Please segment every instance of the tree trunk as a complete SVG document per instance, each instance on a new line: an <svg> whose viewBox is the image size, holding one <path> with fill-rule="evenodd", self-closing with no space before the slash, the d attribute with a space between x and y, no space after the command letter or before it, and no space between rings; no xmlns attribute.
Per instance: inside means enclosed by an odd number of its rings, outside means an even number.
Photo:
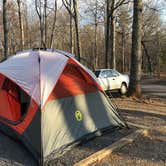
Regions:
<svg viewBox="0 0 166 166"><path fill-rule="evenodd" d="M159 32L157 32L157 44L158 48L157 59L157 75L159 79L160 77L160 50L161 52L160 48L161 50L160 45L160 39Z"/></svg>
<svg viewBox="0 0 166 166"><path fill-rule="evenodd" d="M106 27L105 34L106 32L105 37L105 68L108 68L108 61L109 47L109 35L110 23L109 19L110 19L109 15L110 11L109 8L110 4L110 0L106 0L106 24L105 29Z"/></svg>
<svg viewBox="0 0 166 166"><path fill-rule="evenodd" d="M17 0L18 10L19 21L20 35L20 50L23 50L24 48L24 42L25 44L24 39L24 30L22 17L21 8L21 1L19 0Z"/></svg>
<svg viewBox="0 0 166 166"><path fill-rule="evenodd" d="M41 49L45 44L44 43L44 29L42 21L42 20L41 16L39 19L40 29L40 45Z"/></svg>
<svg viewBox="0 0 166 166"><path fill-rule="evenodd" d="M122 30L122 71L124 74L125 70L125 40L126 42L125 35L125 31L123 27Z"/></svg>
<svg viewBox="0 0 166 166"><path fill-rule="evenodd" d="M31 36L29 28L28 17L28 12L27 1L24 2L26 6L25 11L25 33L27 37L26 38L25 43L26 41L26 46L24 46L24 48L29 49L31 48L31 38L30 40Z"/></svg>
<svg viewBox="0 0 166 166"><path fill-rule="evenodd" d="M44 0L44 26L45 34L44 32L45 35L44 40L45 38L45 42L44 42L45 44L45 48L47 48L47 0Z"/></svg>
<svg viewBox="0 0 166 166"><path fill-rule="evenodd" d="M145 45L144 41L142 40L141 42L144 50L145 52L146 58L147 56L148 63L148 67L150 76L152 76L152 65L151 58Z"/></svg>
<svg viewBox="0 0 166 166"><path fill-rule="evenodd" d="M129 93L129 95L132 96L141 97L141 68L142 62L141 64L142 56L141 42L142 40L142 0L134 0L134 8L133 23L132 30L133 28L132 37L132 43L131 60L130 78Z"/></svg>
<svg viewBox="0 0 166 166"><path fill-rule="evenodd" d="M115 69L116 69L116 54L115 56L116 50L115 49L116 37L115 24L115 20L113 12L112 15L111 21L110 34L110 63L109 61L110 65L109 67Z"/></svg>
<svg viewBox="0 0 166 166"><path fill-rule="evenodd" d="M97 20L97 9L98 7L97 0L96 0L95 7L95 40L94 49L95 61L95 65L94 63L95 68L98 68L98 60L97 47L97 31L98 27Z"/></svg>
<svg viewBox="0 0 166 166"><path fill-rule="evenodd" d="M37 14L39 18L39 22L40 32L40 45L41 49L44 45L45 48L45 44L43 39L44 35L44 27L43 22L42 9L41 10L42 6L41 2L42 4L41 0L39 0L39 7L38 4L38 0L35 0L35 6Z"/></svg>
<svg viewBox="0 0 166 166"><path fill-rule="evenodd" d="M82 60L81 59L80 43L79 29L78 16L78 2L77 1L79 0L73 0L74 13L75 27L76 35L76 39L77 51L78 61Z"/></svg>
<svg viewBox="0 0 166 166"><path fill-rule="evenodd" d="M3 24L4 38L4 58L7 58L8 54L8 32L7 17L7 0L3 0Z"/></svg>
<svg viewBox="0 0 166 166"><path fill-rule="evenodd" d="M73 55L74 53L74 45L73 42L74 44L73 37L73 18L71 14L70 15L70 51ZM72 12L72 0L70 0L69 4L70 2L70 9Z"/></svg>
<svg viewBox="0 0 166 166"><path fill-rule="evenodd" d="M115 11L114 9L115 5L115 0L112 0L111 2L111 6L109 7L111 7L110 11L111 9L110 14L111 21L110 24L110 48L109 63L109 68L117 69L116 68L116 63L115 48L115 42L116 42L115 38L116 40L115 35L116 31L115 30L115 15L114 17L115 13L114 15Z"/></svg>
<svg viewBox="0 0 166 166"><path fill-rule="evenodd" d="M16 52L15 47L16 46L15 41L16 37L15 36L15 29L13 28L11 28L11 37L9 37L10 43L12 43L8 45L11 45L8 47L11 47L11 52L10 50L11 53L9 54L14 54Z"/></svg>
<svg viewBox="0 0 166 166"><path fill-rule="evenodd" d="M55 27L56 21L57 7L57 0L55 0L54 5L55 10L54 8L55 12L54 10L54 16L52 28L51 33L50 44L50 48L54 47L53 46L53 40Z"/></svg>

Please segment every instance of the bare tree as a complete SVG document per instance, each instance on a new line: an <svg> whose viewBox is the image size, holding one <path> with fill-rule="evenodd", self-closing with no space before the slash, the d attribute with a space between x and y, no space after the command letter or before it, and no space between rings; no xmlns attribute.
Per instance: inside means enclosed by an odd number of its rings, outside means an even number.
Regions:
<svg viewBox="0 0 166 166"><path fill-rule="evenodd" d="M104 3L99 0L94 0L96 1L87 1L86 4L88 6L86 10L85 9L85 13L88 13L89 16L92 17L92 26L94 26L94 31L93 35L94 33L93 49L93 59L92 57L93 65L96 67L94 68L98 68L99 67L99 63L98 46L98 34L99 26L100 26L102 22L103 24L104 15L103 17L104 13L104 10L103 10L105 3Z"/></svg>
<svg viewBox="0 0 166 166"><path fill-rule="evenodd" d="M159 32L156 33L157 37L157 46L158 44L157 48L158 46L157 60L157 70L158 78L160 78L160 54L161 48L160 44L161 46L160 41L160 37Z"/></svg>
<svg viewBox="0 0 166 166"><path fill-rule="evenodd" d="M129 9L127 9L127 5L125 6L124 6L119 9L118 16L119 20L118 18L119 31L118 32L116 28L117 33L121 35L121 41L120 46L122 50L121 53L121 57L120 55L121 59L122 63L121 62L122 68L121 67L123 73L124 72L127 70L127 51L126 47L128 42L127 37L130 33L130 24ZM119 48L119 46L115 47L118 48Z"/></svg>
<svg viewBox="0 0 166 166"><path fill-rule="evenodd" d="M4 38L4 57L7 58L8 54L8 32L7 17L7 0L3 0L3 24Z"/></svg>
<svg viewBox="0 0 166 166"><path fill-rule="evenodd" d="M105 54L106 58L104 59L106 60L105 63L105 67L111 67L116 69L116 63L115 46L115 42L116 38L115 37L116 33L115 28L115 20L116 16L115 15L115 11L121 6L130 2L129 0L107 0L106 3L107 6L106 11L107 14L106 15L107 19L106 17L106 44L105 42L106 47ZM110 48L109 50L109 46L110 44ZM110 52L110 56L109 54Z"/></svg>
<svg viewBox="0 0 166 166"><path fill-rule="evenodd" d="M43 19L44 25L44 31L45 32L44 39L46 49L47 47L47 0L44 0L44 8L43 17L44 21Z"/></svg>
<svg viewBox="0 0 166 166"><path fill-rule="evenodd" d="M35 0L35 7L37 14L39 18L39 22L40 32L40 47L45 47L46 49L46 46L44 40L44 25L42 11L42 4L41 0Z"/></svg>
<svg viewBox="0 0 166 166"><path fill-rule="evenodd" d="M54 14L53 23L51 31L51 35L50 44L50 48L54 47L53 46L53 41L55 28L57 13L57 0L55 0L54 3Z"/></svg>
<svg viewBox="0 0 166 166"><path fill-rule="evenodd" d="M97 17L98 13L98 1L96 0L95 3L95 11L94 15L95 21L95 45L94 49L95 59L95 67L98 67L98 57L97 52L98 54L97 49L98 49L97 44L97 35L98 25L97 20L98 22L97 18L98 19Z"/></svg>
<svg viewBox="0 0 166 166"><path fill-rule="evenodd" d="M145 67L147 62L147 64L148 64L148 71L151 76L153 73L153 68L155 71L155 66L157 66L158 65L153 65L154 63L159 64L157 58L154 58L154 53L153 55L154 50L152 53L149 49L155 37L157 42L158 41L158 36L153 34L158 31L158 29L160 26L160 21L159 12L155 3L151 1L146 1L148 2L144 2L143 19L143 29L142 44L144 52L143 63L144 64L143 67ZM158 43L156 43L157 54L157 56L159 51L159 47ZM145 62L145 60L148 61L146 62Z"/></svg>
<svg viewBox="0 0 166 166"><path fill-rule="evenodd" d="M106 28L105 33L106 33L105 36L105 68L109 67L108 66L108 60L109 46L109 39L110 25L110 19L109 15L110 11L110 0L106 0L106 21L105 30Z"/></svg>
<svg viewBox="0 0 166 166"><path fill-rule="evenodd" d="M24 29L22 16L21 5L21 0L17 0L18 10L19 21L20 33L20 49L23 50L24 48L24 42L25 44L24 37Z"/></svg>
<svg viewBox="0 0 166 166"><path fill-rule="evenodd" d="M142 36L142 0L134 0L134 6L133 4L134 11L133 18L133 22L132 31L133 29L132 36L132 49L131 62L130 77L129 94L130 96L134 96L139 97L141 96L141 74L142 56L142 50L141 46Z"/></svg>
<svg viewBox="0 0 166 166"><path fill-rule="evenodd" d="M148 49L147 49L144 41L142 40L141 42L146 56L148 61L148 65L150 77L152 74L152 63L151 58L148 52Z"/></svg>
<svg viewBox="0 0 166 166"><path fill-rule="evenodd" d="M110 24L110 36L109 34L110 38L110 52L108 65L109 69L110 67L116 69L116 57L115 52L116 54L115 49L115 42L116 38L114 37L116 37L115 24L115 8L114 10L115 4L115 0L112 0L110 4L110 11L109 15L110 13L109 18L111 19Z"/></svg>
<svg viewBox="0 0 166 166"><path fill-rule="evenodd" d="M125 72L125 48L126 36L124 27L122 27L122 72Z"/></svg>
<svg viewBox="0 0 166 166"><path fill-rule="evenodd" d="M81 59L81 55L80 42L79 29L78 14L78 0L73 0L73 4L74 14L74 21L75 25L76 37L77 53L78 58L79 62Z"/></svg>
<svg viewBox="0 0 166 166"><path fill-rule="evenodd" d="M73 35L74 37L73 32L73 18L71 14L70 15L70 51L73 55L74 51L74 46ZM69 1L70 10L72 10L72 0Z"/></svg>
<svg viewBox="0 0 166 166"><path fill-rule="evenodd" d="M79 62L81 59L81 55L80 42L79 28L78 15L78 0L74 0L72 1L73 3L73 9L71 9L71 5L70 5L71 3L67 0L62 0L63 3L65 7L70 15L71 16L73 17L75 26L76 39L77 53L78 58Z"/></svg>

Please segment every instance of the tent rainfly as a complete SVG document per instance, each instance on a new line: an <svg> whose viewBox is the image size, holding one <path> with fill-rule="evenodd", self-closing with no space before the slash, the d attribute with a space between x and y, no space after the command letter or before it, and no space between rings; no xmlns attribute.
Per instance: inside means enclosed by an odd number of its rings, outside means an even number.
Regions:
<svg viewBox="0 0 166 166"><path fill-rule="evenodd" d="M55 156L66 148L77 142L84 140L98 132L116 127L122 127L126 125L120 118L113 104L106 96L92 72L82 65L70 54L60 50L52 51L31 50L19 53L0 63L0 129L12 137L16 138L22 142L38 161L39 165L43 165L44 162L49 159L49 156L55 154Z"/></svg>

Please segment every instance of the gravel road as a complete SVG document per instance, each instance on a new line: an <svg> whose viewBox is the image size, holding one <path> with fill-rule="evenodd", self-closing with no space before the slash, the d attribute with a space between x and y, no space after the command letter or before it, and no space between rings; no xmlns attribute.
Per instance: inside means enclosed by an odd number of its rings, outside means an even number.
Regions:
<svg viewBox="0 0 166 166"><path fill-rule="evenodd" d="M142 82L142 90L144 95L147 95L152 97L150 98L155 98L166 99L166 78L156 79L158 78L150 78L148 79L143 79Z"/></svg>

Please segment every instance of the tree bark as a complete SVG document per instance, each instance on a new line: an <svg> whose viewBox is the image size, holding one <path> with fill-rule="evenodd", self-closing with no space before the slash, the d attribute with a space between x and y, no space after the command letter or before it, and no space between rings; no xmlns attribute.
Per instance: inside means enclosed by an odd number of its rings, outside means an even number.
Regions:
<svg viewBox="0 0 166 166"><path fill-rule="evenodd" d="M45 34L44 32L45 36L44 34L45 44L45 48L47 48L47 0L44 0L44 28Z"/></svg>
<svg viewBox="0 0 166 166"><path fill-rule="evenodd" d="M122 27L122 72L124 73L126 71L125 64L126 64L125 61L125 43L126 39L124 27Z"/></svg>
<svg viewBox="0 0 166 166"><path fill-rule="evenodd" d="M4 38L4 58L7 58L8 54L8 32L7 17L7 0L3 0L3 24Z"/></svg>
<svg viewBox="0 0 166 166"><path fill-rule="evenodd" d="M110 66L108 67L115 69L116 69L116 54L115 56L116 50L115 49L116 37L115 24L115 20L114 13L113 11L111 18L110 34L110 56L109 54L110 58L110 61L109 59Z"/></svg>
<svg viewBox="0 0 166 166"><path fill-rule="evenodd" d="M106 36L107 34L106 39L106 60L107 66L108 68L112 68L116 69L116 64L115 47L115 41L116 43L115 38L116 40L115 35L116 31L115 30L115 15L114 17L115 9L115 0L109 1L111 0L107 0L107 17ZM109 46L110 44L110 48Z"/></svg>
<svg viewBox="0 0 166 166"><path fill-rule="evenodd" d="M108 68L108 61L109 47L109 37L110 23L110 19L109 21L110 17L109 16L110 12L109 8L110 4L110 0L106 0L106 22L105 29L106 27L105 34L106 32L105 37L105 68Z"/></svg>
<svg viewBox="0 0 166 166"><path fill-rule="evenodd" d="M161 49L160 46L161 48L160 43L160 39L159 32L157 32L157 44L158 48L157 59L157 75L159 79L160 77L160 53Z"/></svg>
<svg viewBox="0 0 166 166"><path fill-rule="evenodd" d="M76 42L76 52L78 59L79 62L81 59L81 53L80 40L79 29L78 14L78 0L72 0L73 6L73 12L71 9L70 1L66 0L62 0L63 3L68 12L72 17L74 21L75 28Z"/></svg>
<svg viewBox="0 0 166 166"><path fill-rule="evenodd" d="M24 48L29 49L31 48L31 38L30 40L31 36L29 28L28 17L28 12L27 1L23 2L25 3L25 31L26 37L25 41L26 45L25 44Z"/></svg>
<svg viewBox="0 0 166 166"><path fill-rule="evenodd" d="M133 23L132 30L133 28L132 37L132 43L131 58L131 62L130 77L129 94L131 96L141 97L141 68L142 62L141 64L142 56L141 42L142 40L142 0L134 0L134 8Z"/></svg>
<svg viewBox="0 0 166 166"><path fill-rule="evenodd" d="M19 0L17 0L18 10L19 21L20 35L20 50L23 50L24 48L25 43L24 38L24 30L22 17L21 6L21 1Z"/></svg>
<svg viewBox="0 0 166 166"><path fill-rule="evenodd" d="M74 44L73 39L73 18L71 14L70 15L70 50L73 55L74 53L74 45L73 42ZM69 4L70 2L70 10L72 10L72 0L70 0Z"/></svg>
<svg viewBox="0 0 166 166"><path fill-rule="evenodd" d="M97 32L98 28L97 19L97 11L98 7L97 0L96 0L95 5L95 42L94 49L95 61L95 65L94 63L95 68L98 68L98 55L97 52L98 54L97 47Z"/></svg>
<svg viewBox="0 0 166 166"><path fill-rule="evenodd" d="M148 67L150 76L152 76L152 65L151 58L149 54L145 44L143 40L141 42L146 56L148 61Z"/></svg>
<svg viewBox="0 0 166 166"><path fill-rule="evenodd" d="M80 43L79 29L78 16L78 2L77 1L79 0L73 0L74 13L75 27L76 35L76 39L77 51L78 61L82 60L81 59Z"/></svg>
<svg viewBox="0 0 166 166"><path fill-rule="evenodd" d="M55 0L54 4L54 8L55 12L54 10L54 16L52 28L51 33L50 44L50 48L54 47L53 46L53 40L55 27L56 22L57 8L57 0Z"/></svg>
<svg viewBox="0 0 166 166"><path fill-rule="evenodd" d="M44 45L45 48L45 44L43 38L44 40L44 29L43 21L42 17L43 19L42 15L42 11L41 6L42 8L41 4L41 0L39 0L39 7L38 4L38 0L35 0L35 6L37 14L39 18L39 22L40 32L40 45L41 49Z"/></svg>

